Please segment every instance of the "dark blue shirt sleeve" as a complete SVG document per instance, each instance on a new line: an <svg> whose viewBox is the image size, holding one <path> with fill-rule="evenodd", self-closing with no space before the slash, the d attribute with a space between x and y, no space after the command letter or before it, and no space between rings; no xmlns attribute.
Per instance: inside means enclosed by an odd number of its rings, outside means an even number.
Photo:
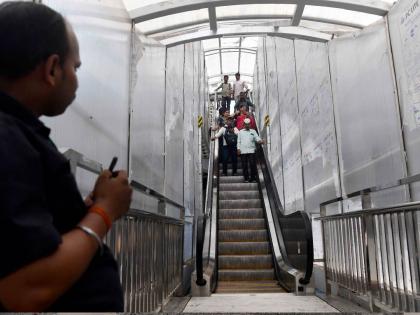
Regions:
<svg viewBox="0 0 420 315"><path fill-rule="evenodd" d="M28 264L54 253L61 242L61 236L54 226L51 214L46 203L45 188L43 173L43 163L38 152L28 140L21 130L11 123L0 121L0 247L1 251L0 268L0 279Z"/></svg>

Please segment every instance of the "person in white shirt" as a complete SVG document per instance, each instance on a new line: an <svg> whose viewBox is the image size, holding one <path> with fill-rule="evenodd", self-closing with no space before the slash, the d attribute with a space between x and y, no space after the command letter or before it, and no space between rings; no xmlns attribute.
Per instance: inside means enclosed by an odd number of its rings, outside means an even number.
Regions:
<svg viewBox="0 0 420 315"><path fill-rule="evenodd" d="M239 130L235 126L234 122L233 117L228 117L225 125L219 129L215 136L211 138L212 141L223 136L222 160L223 166L223 175L227 176L227 165L230 158L232 162L232 176L236 175L237 171L237 141Z"/></svg>
<svg viewBox="0 0 420 315"><path fill-rule="evenodd" d="M228 83L229 76L225 74L224 78L224 82L221 83L215 90L216 93L219 89L222 89L222 108L229 110L230 110L231 96L233 92L231 83Z"/></svg>
<svg viewBox="0 0 420 315"><path fill-rule="evenodd" d="M256 153L256 144L263 144L264 142L259 136L255 130L250 128L251 121L248 117L244 121L245 128L240 131L238 137L238 148L237 152L241 157L242 164L244 177L244 182L256 182L257 180ZM250 166L251 172L251 177L249 177L248 165Z"/></svg>
<svg viewBox="0 0 420 315"><path fill-rule="evenodd" d="M240 98L240 93L243 92L248 93L249 89L247 83L240 79L240 73L237 73L235 74L236 80L233 84L233 96L235 100L235 103L238 103Z"/></svg>

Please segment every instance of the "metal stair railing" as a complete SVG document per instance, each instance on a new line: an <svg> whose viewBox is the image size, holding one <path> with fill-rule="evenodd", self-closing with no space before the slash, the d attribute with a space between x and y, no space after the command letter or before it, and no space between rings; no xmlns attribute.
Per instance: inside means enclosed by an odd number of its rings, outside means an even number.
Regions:
<svg viewBox="0 0 420 315"><path fill-rule="evenodd" d="M378 308L387 311L420 312L420 281L419 277L420 263L420 202L415 203L403 204L385 208L370 209L342 214L326 216L318 218L322 223L325 257L326 277L329 284L336 284L366 300L371 311L376 311Z"/></svg>
<svg viewBox="0 0 420 315"><path fill-rule="evenodd" d="M171 199L136 181L130 181L131 186L136 190L158 200L161 205L169 204L180 209L180 219L165 216L136 209L132 209L123 217L115 223L105 238L105 242L114 254L118 264L124 295L125 312L132 313L159 311L166 301L182 284L183 253L184 239L184 207ZM69 159L72 172L75 176L79 167L95 174L100 174L104 168L99 162L86 158L80 153L72 149L61 149L62 154Z"/></svg>

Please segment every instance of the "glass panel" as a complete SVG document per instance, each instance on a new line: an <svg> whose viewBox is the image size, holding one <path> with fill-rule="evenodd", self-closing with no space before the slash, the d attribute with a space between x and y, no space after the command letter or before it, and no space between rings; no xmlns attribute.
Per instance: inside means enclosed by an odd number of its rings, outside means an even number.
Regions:
<svg viewBox="0 0 420 315"><path fill-rule="evenodd" d="M288 16L292 16L295 11L296 5L290 4L252 4L250 5L238 5L218 7L216 9L216 14L218 18L234 17L239 16L249 16L267 15Z"/></svg>
<svg viewBox="0 0 420 315"><path fill-rule="evenodd" d="M204 40L202 41L203 47L203 49L206 50L217 48L219 48L219 39L215 38L213 39Z"/></svg>
<svg viewBox="0 0 420 315"><path fill-rule="evenodd" d="M230 53L226 53L222 54L222 72L225 73L233 73L237 71L238 71L238 61L239 53L237 52L228 52Z"/></svg>
<svg viewBox="0 0 420 315"><path fill-rule="evenodd" d="M219 54L214 54L216 55L206 56L205 60L206 62L207 72L209 76L220 74L220 58Z"/></svg>
<svg viewBox="0 0 420 315"><path fill-rule="evenodd" d="M234 37L232 38L229 37L225 38L221 38L221 47L239 47L240 38L238 37Z"/></svg>
<svg viewBox="0 0 420 315"><path fill-rule="evenodd" d="M241 54L240 65L240 72L246 74L252 74L254 71L255 62L256 56L255 54L243 53Z"/></svg>
<svg viewBox="0 0 420 315"><path fill-rule="evenodd" d="M244 37L242 40L242 47L249 48L257 48L258 44L259 37Z"/></svg>
<svg viewBox="0 0 420 315"><path fill-rule="evenodd" d="M350 23L357 25L366 26L371 24L381 19L381 16L358 12L342 9L326 7L315 6L307 5L304 10L303 17L319 18L326 19L334 21L340 21Z"/></svg>
<svg viewBox="0 0 420 315"><path fill-rule="evenodd" d="M169 15L139 23L137 25L140 30L145 33L157 30L164 28L194 22L201 23L209 19L208 14L208 9L200 9L202 10L189 11L176 14Z"/></svg>

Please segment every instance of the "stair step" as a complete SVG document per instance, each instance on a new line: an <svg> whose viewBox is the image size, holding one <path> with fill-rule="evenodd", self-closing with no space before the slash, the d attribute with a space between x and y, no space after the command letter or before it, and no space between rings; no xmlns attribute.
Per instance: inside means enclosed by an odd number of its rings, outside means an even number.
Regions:
<svg viewBox="0 0 420 315"><path fill-rule="evenodd" d="M232 191L258 191L258 184L256 183L246 183L242 182L240 183L229 183L231 184L224 183L219 185L219 192Z"/></svg>
<svg viewBox="0 0 420 315"><path fill-rule="evenodd" d="M219 255L250 255L267 254L271 254L271 248L269 242L218 242L218 251Z"/></svg>
<svg viewBox="0 0 420 315"><path fill-rule="evenodd" d="M255 199L259 199L260 195L258 190L253 190L255 191L219 191L219 200L242 200Z"/></svg>
<svg viewBox="0 0 420 315"><path fill-rule="evenodd" d="M253 219L264 218L264 213L262 208L251 208L247 209L220 209L219 212L219 219Z"/></svg>
<svg viewBox="0 0 420 315"><path fill-rule="evenodd" d="M264 280L275 280L275 274L274 269L247 270L243 269L235 270L227 270L219 269L218 273L219 277L218 276L219 281L241 281Z"/></svg>
<svg viewBox="0 0 420 315"><path fill-rule="evenodd" d="M238 230L220 231L220 229L218 233L219 241L224 242L259 242L264 241L264 242L269 240L268 237L267 230Z"/></svg>
<svg viewBox="0 0 420 315"><path fill-rule="evenodd" d="M283 237L285 241L306 241L306 233L304 229L297 229L287 228L283 228L282 231Z"/></svg>
<svg viewBox="0 0 420 315"><path fill-rule="evenodd" d="M298 241L285 241L286 250L289 256L290 255L306 255L307 251L306 244L306 242Z"/></svg>
<svg viewBox="0 0 420 315"><path fill-rule="evenodd" d="M262 203L260 199L239 199L237 200L219 200L219 209L243 209L256 208L260 208L262 207Z"/></svg>
<svg viewBox="0 0 420 315"><path fill-rule="evenodd" d="M306 269L306 265L307 255L288 255L289 260L295 268L296 268L302 271Z"/></svg>
<svg viewBox="0 0 420 315"><path fill-rule="evenodd" d="M238 168L235 176L241 176L242 178L243 174L243 169L240 169ZM227 172L228 175L226 176L233 176L233 171L232 169L228 169ZM222 177L226 175L223 175L223 171L221 167L219 170L219 173Z"/></svg>
<svg viewBox="0 0 420 315"><path fill-rule="evenodd" d="M271 255L237 255L231 256L223 255L219 255L218 260L218 265L219 269L224 269L222 270L231 269L250 269L254 270L263 269L268 269L273 268L273 263Z"/></svg>
<svg viewBox="0 0 420 315"><path fill-rule="evenodd" d="M222 230L256 230L265 229L266 227L265 220L263 219L219 219L218 224L219 222L219 229Z"/></svg>
<svg viewBox="0 0 420 315"><path fill-rule="evenodd" d="M305 227L304 222L302 218L282 218L279 220L281 225L283 228L300 229L304 229Z"/></svg>
<svg viewBox="0 0 420 315"><path fill-rule="evenodd" d="M219 178L219 182L220 184L227 183L244 183L244 179L243 176L220 176Z"/></svg>
<svg viewBox="0 0 420 315"><path fill-rule="evenodd" d="M218 281L216 293L274 293L287 292L278 285L277 281L270 280L260 281Z"/></svg>

